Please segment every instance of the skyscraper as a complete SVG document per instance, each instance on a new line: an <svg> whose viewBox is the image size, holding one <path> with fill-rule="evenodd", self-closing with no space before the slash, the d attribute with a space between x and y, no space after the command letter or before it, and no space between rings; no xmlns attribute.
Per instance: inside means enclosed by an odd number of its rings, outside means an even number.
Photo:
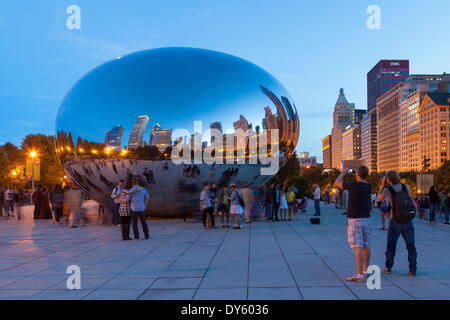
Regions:
<svg viewBox="0 0 450 320"><path fill-rule="evenodd" d="M143 116L139 116L137 120L129 137L128 146L129 149L135 149L139 147L144 146L144 142L143 137L150 118L146 115L141 115Z"/></svg>
<svg viewBox="0 0 450 320"><path fill-rule="evenodd" d="M162 129L160 125L159 124L155 124L152 128L150 138L150 145L153 145L157 147L161 152L165 151L167 147L171 146L172 140L172 129Z"/></svg>
<svg viewBox="0 0 450 320"><path fill-rule="evenodd" d="M123 133L124 129L121 125L113 127L110 131L109 130L106 134L105 140L105 144L111 148L112 150L119 151L121 150L121 140Z"/></svg>
<svg viewBox="0 0 450 320"><path fill-rule="evenodd" d="M376 102L379 97L394 87L400 82L405 80L409 75L409 60L380 60L367 74L367 105L369 111L376 107Z"/></svg>
<svg viewBox="0 0 450 320"><path fill-rule="evenodd" d="M323 161L323 168L326 169L331 169L332 167L332 160L331 143L332 143L331 139L331 135L327 135L326 137L322 139L322 143Z"/></svg>
<svg viewBox="0 0 450 320"><path fill-rule="evenodd" d="M353 126L355 122L355 105L348 102L345 96L343 87L339 92L339 96L334 108L333 117L333 126L331 136L331 140L332 144L331 150L332 168L341 168L342 158L342 134L345 129L350 126Z"/></svg>
<svg viewBox="0 0 450 320"><path fill-rule="evenodd" d="M367 166L370 172L374 171L375 173L377 170L377 140L376 109L372 109L369 113L364 116L361 122L361 160L363 160L365 166Z"/></svg>

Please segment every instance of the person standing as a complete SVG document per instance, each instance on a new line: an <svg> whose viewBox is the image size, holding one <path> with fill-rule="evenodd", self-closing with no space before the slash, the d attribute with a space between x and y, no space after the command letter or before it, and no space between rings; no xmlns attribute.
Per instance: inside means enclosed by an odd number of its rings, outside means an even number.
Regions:
<svg viewBox="0 0 450 320"><path fill-rule="evenodd" d="M313 196L315 208L315 212L314 216L319 216L321 215L320 208L321 190L318 185L314 184L313 187Z"/></svg>
<svg viewBox="0 0 450 320"><path fill-rule="evenodd" d="M5 202L4 204L5 196L5 191L1 185L0 188L0 217L3 217L3 212L5 205L4 206Z"/></svg>
<svg viewBox="0 0 450 320"><path fill-rule="evenodd" d="M203 226L205 229L209 228L208 223L208 218L209 216L210 220L211 227L215 227L214 216L214 206L212 196L213 193L211 192L209 184L205 182L203 185L203 189L200 194L200 210L201 208ZM215 193L214 196L215 198Z"/></svg>
<svg viewBox="0 0 450 320"><path fill-rule="evenodd" d="M149 231L146 219L146 213L145 215L146 206L149 200L149 195L146 189L140 186L138 180L134 179L132 181L133 187L129 190L132 194L131 203L131 211L134 239L138 240L139 238L138 220L140 219L145 239L149 239Z"/></svg>
<svg viewBox="0 0 450 320"><path fill-rule="evenodd" d="M272 213L272 220L279 221L278 213L280 205L281 199L281 193L280 186L279 184L275 184L273 191Z"/></svg>
<svg viewBox="0 0 450 320"><path fill-rule="evenodd" d="M286 197L285 187L282 185L281 184L280 193L280 215L281 221L287 221L288 209L288 205Z"/></svg>
<svg viewBox="0 0 450 320"><path fill-rule="evenodd" d="M434 185L430 187L428 195L429 199L430 211L429 215L429 219L431 224L435 224L436 222L435 217L436 219L436 212L439 206L440 200L439 194L437 192Z"/></svg>
<svg viewBox="0 0 450 320"><path fill-rule="evenodd" d="M114 201L113 206L112 219L112 223L117 226L120 225L120 216L119 212L120 204L120 196L123 190L124 182L123 180L120 180L115 188L112 190L111 197Z"/></svg>
<svg viewBox="0 0 450 320"><path fill-rule="evenodd" d="M331 200L331 193L330 188L327 188L324 195L324 203L325 205L329 205Z"/></svg>
<svg viewBox="0 0 450 320"><path fill-rule="evenodd" d="M9 187L4 193L5 213L7 217L15 217L14 212L14 207L16 196L16 191L11 187L13 186L9 186Z"/></svg>
<svg viewBox="0 0 450 320"><path fill-rule="evenodd" d="M50 194L50 199L52 208L54 213L55 221L58 223L63 214L63 210L64 196L63 191L61 185L55 185L55 187Z"/></svg>
<svg viewBox="0 0 450 320"><path fill-rule="evenodd" d="M50 206L50 195L49 190L48 188L44 188L43 190L42 188L41 200L40 213L39 215L40 219L52 219L52 214Z"/></svg>
<svg viewBox="0 0 450 320"><path fill-rule="evenodd" d="M80 223L80 219L82 202L82 194L80 189L74 184L73 184L71 189L67 190L67 192L64 192L64 202L67 202L70 209L69 223L69 227L72 228L77 228Z"/></svg>
<svg viewBox="0 0 450 320"><path fill-rule="evenodd" d="M388 199L392 209L392 213L389 225L387 242L387 246L385 254L386 258L384 273L390 274L394 263L394 259L396 252L396 247L399 236L402 235L406 245L408 252L409 271L408 275L412 277L416 277L417 265L417 255L415 243L413 219L415 215L416 209L413 203L409 186L405 184L401 184L399 174L395 171L388 171L381 181L380 190L377 199L379 200Z"/></svg>
<svg viewBox="0 0 450 320"><path fill-rule="evenodd" d="M41 209L42 199L42 185L38 185L36 190L33 192L32 196L32 200L34 204L34 219L39 219Z"/></svg>
<svg viewBox="0 0 450 320"><path fill-rule="evenodd" d="M444 214L445 212L445 220L444 224L450 224L449 220L450 206L450 192L448 192L446 200L446 204Z"/></svg>
<svg viewBox="0 0 450 320"><path fill-rule="evenodd" d="M266 184L265 188L264 189L264 204L266 220L273 220L273 204L274 194L273 196L274 190L272 185L270 185Z"/></svg>
<svg viewBox="0 0 450 320"><path fill-rule="evenodd" d="M240 221L241 219L240 217L244 214L244 210L245 206L242 194L237 188L235 184L230 184L231 194L231 200L230 213L233 218L234 222L233 230L234 229L241 229L243 225Z"/></svg>
<svg viewBox="0 0 450 320"><path fill-rule="evenodd" d="M335 185L343 190L348 190L349 198L349 203L347 213L348 222L347 225L347 233L349 245L355 251L356 273L345 280L352 282L364 282L367 274L367 269L370 263L371 253L370 245L371 237L371 225L370 220L371 200L372 186L365 180L369 172L367 166L360 166L356 171L356 182L343 182L344 178L350 171L350 169L344 169L337 179Z"/></svg>
<svg viewBox="0 0 450 320"><path fill-rule="evenodd" d="M132 196L131 189L133 186L129 180L125 185L120 196L119 195L120 201L120 205L119 209L122 240L131 240L129 235L130 231L131 217L131 202Z"/></svg>

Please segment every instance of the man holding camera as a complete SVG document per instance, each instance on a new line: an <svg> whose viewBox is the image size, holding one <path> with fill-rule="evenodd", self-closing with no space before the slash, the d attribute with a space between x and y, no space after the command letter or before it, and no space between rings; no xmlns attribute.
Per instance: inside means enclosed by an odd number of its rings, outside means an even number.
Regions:
<svg viewBox="0 0 450 320"><path fill-rule="evenodd" d="M345 280L352 282L364 282L367 274L367 269L370 262L371 252L370 248L371 232L370 214L371 208L371 198L372 186L365 180L369 172L367 166L359 166L356 171L352 169L344 169L335 182L335 186L343 190L348 190L348 201L347 218L348 216L347 231L348 240L350 247L355 251L356 273ZM356 182L344 182L344 177L348 174L355 174L356 178Z"/></svg>

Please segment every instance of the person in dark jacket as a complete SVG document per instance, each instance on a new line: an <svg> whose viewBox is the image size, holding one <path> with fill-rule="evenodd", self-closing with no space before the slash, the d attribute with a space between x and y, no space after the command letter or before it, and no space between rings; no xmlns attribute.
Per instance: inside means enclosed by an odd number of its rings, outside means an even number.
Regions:
<svg viewBox="0 0 450 320"><path fill-rule="evenodd" d="M438 207L440 203L440 197L436 190L434 185L432 186L431 186L428 194L430 207L430 216L429 214L431 224L435 224L436 223L435 218L435 214Z"/></svg>
<svg viewBox="0 0 450 320"><path fill-rule="evenodd" d="M50 200L52 208L56 222L60 222L59 221L63 214L63 210L64 196L63 191L61 185L55 185L55 188L51 191L50 196Z"/></svg>

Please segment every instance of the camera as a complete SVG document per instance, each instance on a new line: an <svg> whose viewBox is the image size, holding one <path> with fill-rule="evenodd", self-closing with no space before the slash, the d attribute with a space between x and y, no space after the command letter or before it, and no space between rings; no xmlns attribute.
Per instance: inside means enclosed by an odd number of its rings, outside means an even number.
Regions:
<svg viewBox="0 0 450 320"><path fill-rule="evenodd" d="M354 172L355 174L355 170L353 169L349 169L348 172L349 173L353 174Z"/></svg>

